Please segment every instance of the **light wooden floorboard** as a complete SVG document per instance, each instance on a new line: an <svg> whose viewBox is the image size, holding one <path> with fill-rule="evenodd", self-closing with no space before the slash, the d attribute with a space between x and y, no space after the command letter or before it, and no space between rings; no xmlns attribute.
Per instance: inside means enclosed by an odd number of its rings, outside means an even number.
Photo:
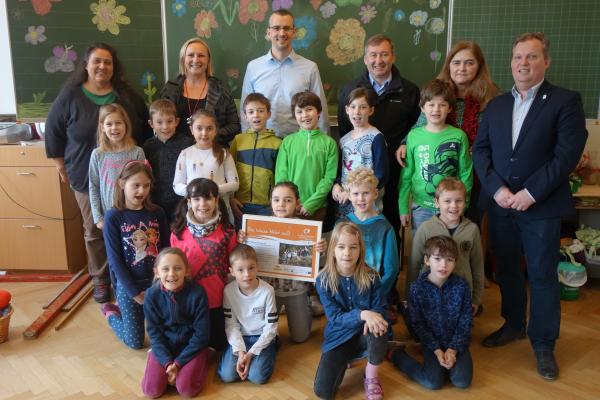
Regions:
<svg viewBox="0 0 600 400"><path fill-rule="evenodd" d="M90 299L60 331L54 331L52 324L37 340L25 341L20 334L41 311L42 305L63 286L58 283L13 283L0 286L13 294L14 313L11 320L9 341L0 345L0 399L20 400L81 399L132 399L141 397L140 382L145 366L146 350L131 350L122 345L111 332L97 305ZM518 341L502 348L488 349L481 346L481 338L500 326L498 287L493 284L484 291L485 311L483 315L475 320L471 349L474 360L475 371L472 387L466 390L452 388L449 384L441 391L429 391L411 382L386 361L380 371L386 399L438 399L440 395L447 399L600 399L600 281L591 281L582 289L580 299L573 302L562 302L562 329L556 352L560 367L560 379L555 382L546 382L537 375L532 351L527 340ZM324 318L314 318L313 333L309 341L303 344L293 344L289 341L285 317L281 317L280 329L282 343L274 375L268 384L259 386L248 383L222 384L215 375L216 358L214 356L207 384L200 397L208 399L259 400L304 399L313 398L312 385L319 358ZM338 396L341 399L363 399L362 380L364 363L348 370ZM394 328L397 337L405 337L404 326L400 322ZM171 390L164 398L177 398L177 394Z"/></svg>

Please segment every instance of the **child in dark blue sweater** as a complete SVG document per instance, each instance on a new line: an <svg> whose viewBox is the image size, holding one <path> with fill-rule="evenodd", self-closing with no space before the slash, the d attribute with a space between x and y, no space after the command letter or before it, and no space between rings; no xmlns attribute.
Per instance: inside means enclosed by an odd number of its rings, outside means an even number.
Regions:
<svg viewBox="0 0 600 400"><path fill-rule="evenodd" d="M178 248L166 248L157 257L154 269L156 282L147 290L144 305L148 335L151 342L151 350L148 354L147 364L142 383L142 390L146 396L154 398L161 396L169 384L176 386L178 393L185 397L195 397L203 387L207 374L209 331L209 312L207 296L202 286L186 278L189 273L189 265L186 255Z"/></svg>
<svg viewBox="0 0 600 400"><path fill-rule="evenodd" d="M457 245L449 236L434 236L426 241L424 261L428 268L410 286L407 324L421 342L424 361L423 365L413 358L403 349L396 350L391 356L392 361L398 369L421 385L430 389L439 389L443 385L447 370L453 386L466 389L471 384L473 367L469 347L472 325L471 290L466 280L452 273L459 253Z"/></svg>
<svg viewBox="0 0 600 400"><path fill-rule="evenodd" d="M103 233L105 241L111 279L118 305L109 302L102 305L102 311L118 338L131 348L138 349L144 346L144 322L143 307L145 290L151 285L153 274L152 269L157 252L168 242L169 234L168 225L163 210L150 202L149 193L153 178L147 161L129 161L119 175L115 192L114 207L105 214Z"/></svg>

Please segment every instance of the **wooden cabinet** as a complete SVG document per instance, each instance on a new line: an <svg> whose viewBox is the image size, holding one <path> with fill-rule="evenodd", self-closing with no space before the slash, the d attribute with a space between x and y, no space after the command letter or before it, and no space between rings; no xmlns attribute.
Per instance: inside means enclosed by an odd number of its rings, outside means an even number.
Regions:
<svg viewBox="0 0 600 400"><path fill-rule="evenodd" d="M0 248L0 270L48 270L76 272L86 264L86 254L84 245L81 215L73 194L68 185L62 183L53 162L46 158L43 140L29 146L9 145L0 146Z"/></svg>

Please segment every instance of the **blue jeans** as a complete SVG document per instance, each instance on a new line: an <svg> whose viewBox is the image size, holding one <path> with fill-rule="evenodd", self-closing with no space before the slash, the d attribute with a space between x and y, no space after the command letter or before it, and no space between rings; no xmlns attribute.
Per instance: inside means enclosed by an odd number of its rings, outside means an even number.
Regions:
<svg viewBox="0 0 600 400"><path fill-rule="evenodd" d="M267 382L273 373L276 356L276 338L267 347L262 350L260 354L253 357L249 368L247 379L251 382L257 384L263 384ZM224 383L239 381L240 378L236 370L237 356L233 354L233 349L229 344L220 361L217 371L218 375ZM261 335L253 336L242 336L248 351L256 342Z"/></svg>
<svg viewBox="0 0 600 400"><path fill-rule="evenodd" d="M437 214L437 210L433 209L429 209L418 205L413 203L411 213L412 233L414 238L417 231L421 224L427 221Z"/></svg>
<svg viewBox="0 0 600 400"><path fill-rule="evenodd" d="M423 386L432 390L440 389L445 381L446 370L453 385L459 388L466 388L470 386L472 378L473 370L472 358L468 349L463 352L457 354L456 364L449 370L440 365L434 353L429 349L423 348L424 364L420 363L409 355L404 350L400 350L393 353L392 357L392 361L397 368L404 373L411 379Z"/></svg>
<svg viewBox="0 0 600 400"><path fill-rule="evenodd" d="M508 215L500 215L499 206L489 211L490 241L496 261L496 276L501 290L501 315L513 330L520 331L526 327L527 292L524 273L521 268L521 257L524 253L527 266L527 278L530 290L528 335L534 350L553 350L560 331L560 290L556 272L559 259L560 237L560 218L539 219L535 220L523 218L523 213L510 211Z"/></svg>
<svg viewBox="0 0 600 400"><path fill-rule="evenodd" d="M264 216L272 216L272 208L268 205L260 205L247 203L242 206L242 210L243 214L259 215ZM235 221L236 230L241 229L242 225L242 218L236 218Z"/></svg>

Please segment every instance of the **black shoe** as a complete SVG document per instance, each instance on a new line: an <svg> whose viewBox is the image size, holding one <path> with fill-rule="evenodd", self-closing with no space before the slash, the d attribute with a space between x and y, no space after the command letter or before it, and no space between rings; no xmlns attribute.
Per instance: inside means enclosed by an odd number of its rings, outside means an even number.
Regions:
<svg viewBox="0 0 600 400"><path fill-rule="evenodd" d="M553 381L557 379L559 372L558 366L556 360L554 356L553 351L547 350L542 350L540 351L534 351L536 359L537 365L537 370L541 377L547 380Z"/></svg>
<svg viewBox="0 0 600 400"><path fill-rule="evenodd" d="M518 331L515 330L505 323L501 328L489 335L483 339L482 343L484 347L497 347L505 345L515 340L520 339L524 339L526 336L524 330Z"/></svg>
<svg viewBox="0 0 600 400"><path fill-rule="evenodd" d="M110 286L106 283L100 282L93 284L93 296L94 300L98 303L105 303L109 302L111 298L110 293Z"/></svg>

